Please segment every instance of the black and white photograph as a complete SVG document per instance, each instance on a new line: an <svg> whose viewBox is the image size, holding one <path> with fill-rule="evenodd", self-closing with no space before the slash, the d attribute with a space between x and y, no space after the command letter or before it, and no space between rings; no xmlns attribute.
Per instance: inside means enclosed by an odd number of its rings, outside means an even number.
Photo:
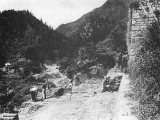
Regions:
<svg viewBox="0 0 160 120"><path fill-rule="evenodd" d="M0 120L160 120L160 0L0 0Z"/></svg>

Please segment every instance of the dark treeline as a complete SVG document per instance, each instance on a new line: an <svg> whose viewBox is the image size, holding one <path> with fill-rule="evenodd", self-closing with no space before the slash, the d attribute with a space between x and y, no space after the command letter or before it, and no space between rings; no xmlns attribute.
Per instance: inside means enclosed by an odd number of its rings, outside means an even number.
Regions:
<svg viewBox="0 0 160 120"><path fill-rule="evenodd" d="M44 62L44 60L49 59L53 60L57 57L61 57L67 54L67 46L65 42L67 38L61 34L55 31L50 27L43 23L42 20L38 20L33 14L28 11L21 11L7 10L9 11L4 11L0 13L0 40L1 44L0 45L1 49L0 53L1 57L1 66L3 66L4 62L11 61L9 62L15 61L20 58L24 57L33 61L38 62Z"/></svg>

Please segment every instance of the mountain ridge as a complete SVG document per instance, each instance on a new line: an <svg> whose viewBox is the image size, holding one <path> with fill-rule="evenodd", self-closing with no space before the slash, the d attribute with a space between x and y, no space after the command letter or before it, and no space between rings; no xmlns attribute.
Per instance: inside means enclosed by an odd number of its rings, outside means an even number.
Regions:
<svg viewBox="0 0 160 120"><path fill-rule="evenodd" d="M100 24L105 24L106 26L110 25L111 29L109 28L105 28L105 30L108 29L108 31L105 37L103 37L103 39L109 34L112 28L116 25L118 21L124 19L127 15L127 6L125 2L127 0L109 0L105 2L101 7L93 9L92 11L85 14L81 17L75 21L74 21L70 23L60 25L56 30L57 31L61 33L70 38L77 36L82 32L84 27L85 27L87 23L90 23L92 19L90 18L98 16L96 15L99 15L100 18L96 18L98 19L102 18L106 20L104 23L101 22ZM98 23L97 24L98 26Z"/></svg>

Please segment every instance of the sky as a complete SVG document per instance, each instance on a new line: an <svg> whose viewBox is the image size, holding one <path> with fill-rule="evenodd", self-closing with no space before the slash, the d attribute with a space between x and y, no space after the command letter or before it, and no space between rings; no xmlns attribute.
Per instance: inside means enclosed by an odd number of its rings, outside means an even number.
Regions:
<svg viewBox="0 0 160 120"><path fill-rule="evenodd" d="M107 0L0 0L0 11L12 9L17 10L28 10L32 13L33 13L36 18L44 20L42 21L48 23L46 24L53 27L53 29L56 29L60 24L64 24L75 21L83 15L89 12L95 8L102 6Z"/></svg>

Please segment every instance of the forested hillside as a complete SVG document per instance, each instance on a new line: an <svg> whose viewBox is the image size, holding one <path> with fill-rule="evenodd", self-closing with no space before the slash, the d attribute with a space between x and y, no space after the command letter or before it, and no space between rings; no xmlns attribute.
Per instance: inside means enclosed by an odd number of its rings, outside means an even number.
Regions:
<svg viewBox="0 0 160 120"><path fill-rule="evenodd" d="M65 35L70 38L72 38L73 42L77 45L75 46L80 46L88 42L92 42L96 44L100 41L102 41L109 35L111 31L118 23L120 21L126 18L127 14L127 9L126 2L125 2L122 0L108 0L104 5L98 8L97 8L81 17L81 18L73 22L66 24L62 24L55 30Z"/></svg>
<svg viewBox="0 0 160 120"><path fill-rule="evenodd" d="M53 30L52 27L47 26L47 24L42 22L42 20L38 20L33 14L28 11L21 11L7 10L9 11L4 11L0 13L0 35L1 49L0 53L1 57L1 65L2 67L3 63L8 61L11 62L15 61L20 58L24 57L33 61L38 62L43 62L47 59L55 60L55 57L60 57L64 56L67 52L67 47L65 42L67 38L61 34Z"/></svg>
<svg viewBox="0 0 160 120"><path fill-rule="evenodd" d="M42 22L42 20L38 20L33 14L28 11L20 11L8 10L0 13L0 68L4 67L4 63L8 62L11 64L9 69L5 68L5 72L2 72L2 68L0 71L0 112L4 112L4 107L5 109L10 101L12 105L20 106L19 105L30 98L29 93L29 89L33 84L38 83L43 83L46 81L43 79L36 79L31 75L35 74L40 73L44 70L43 62L44 64L47 60L54 61L68 55L68 51L67 38L63 35L53 30L52 27L47 26L47 24Z"/></svg>

